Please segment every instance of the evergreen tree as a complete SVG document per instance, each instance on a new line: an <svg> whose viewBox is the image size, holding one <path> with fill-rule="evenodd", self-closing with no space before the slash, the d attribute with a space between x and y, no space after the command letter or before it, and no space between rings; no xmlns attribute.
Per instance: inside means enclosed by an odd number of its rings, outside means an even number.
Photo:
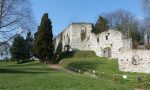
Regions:
<svg viewBox="0 0 150 90"><path fill-rule="evenodd" d="M12 46L10 49L10 51L12 59L14 59L18 61L18 65L20 60L25 60L27 56L26 42L24 38L20 35L17 35L14 39Z"/></svg>
<svg viewBox="0 0 150 90"><path fill-rule="evenodd" d="M33 38L31 33L30 30L27 34L26 39L26 45L27 55L27 59L31 59L30 58L32 55L31 50L33 46Z"/></svg>
<svg viewBox="0 0 150 90"><path fill-rule="evenodd" d="M104 18L103 18L101 15L96 23L94 28L92 32L96 34L100 34L100 33L105 31L109 29L108 25L108 21Z"/></svg>
<svg viewBox="0 0 150 90"><path fill-rule="evenodd" d="M43 15L40 26L39 25L38 30L35 34L35 38L34 42L33 49L34 56L40 59L41 61L42 62L46 62L47 64L47 61L51 61L52 60L54 48L53 43L53 38L52 29L52 25L51 25L52 23L50 19L49 20L48 15L47 13Z"/></svg>

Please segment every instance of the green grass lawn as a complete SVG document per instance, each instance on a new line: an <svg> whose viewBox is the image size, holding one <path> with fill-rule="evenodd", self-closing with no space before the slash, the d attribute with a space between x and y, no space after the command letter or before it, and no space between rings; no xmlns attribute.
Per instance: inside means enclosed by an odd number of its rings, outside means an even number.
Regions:
<svg viewBox="0 0 150 90"><path fill-rule="evenodd" d="M103 81L108 83L108 85L111 85L112 83L112 87L113 86L117 85L122 88L118 89L119 90L127 90L129 89L124 89L124 87L125 87L130 88L149 88L150 90L150 74L131 73L127 72L126 73L124 72L119 71L118 67L118 63L117 60L110 60L106 58L102 58L94 56L93 57L85 58L67 58L62 60L59 65L60 65L66 68L70 69L70 67L73 68L71 67L85 71L84 69L88 69L97 71L99 73L95 73L98 75L99 79ZM122 76L115 76L115 78L114 79L116 84L113 84L113 74L126 75L128 75L128 78L126 79L122 79ZM137 76L139 75L142 76L142 82L138 82L137 80ZM122 86L124 85L124 86L123 88ZM100 76L99 74L100 72ZM147 77L144 77L145 76Z"/></svg>
<svg viewBox="0 0 150 90"><path fill-rule="evenodd" d="M111 80L104 80L92 78L88 76L84 76L79 74L72 74L54 70L48 68L48 65L42 64L37 61L32 61L34 62L30 62L22 64L16 64L16 62L0 62L0 90L132 90L132 88L130 88L130 85L126 86L125 87L123 83L119 84L118 82L114 82Z"/></svg>

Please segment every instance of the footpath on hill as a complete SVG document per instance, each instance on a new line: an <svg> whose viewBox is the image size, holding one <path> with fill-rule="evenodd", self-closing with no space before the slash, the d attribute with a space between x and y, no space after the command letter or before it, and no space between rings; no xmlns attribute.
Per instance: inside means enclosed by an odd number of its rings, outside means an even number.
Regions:
<svg viewBox="0 0 150 90"><path fill-rule="evenodd" d="M76 74L76 73L72 71L58 65L55 65L51 64L50 63L49 68L53 69L64 72L69 73Z"/></svg>

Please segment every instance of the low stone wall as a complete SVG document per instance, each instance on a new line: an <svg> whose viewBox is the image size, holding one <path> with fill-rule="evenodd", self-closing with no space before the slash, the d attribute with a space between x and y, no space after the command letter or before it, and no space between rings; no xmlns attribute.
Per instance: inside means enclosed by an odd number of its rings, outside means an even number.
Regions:
<svg viewBox="0 0 150 90"><path fill-rule="evenodd" d="M146 73L150 73L150 50L139 50L125 49L124 51L123 49L118 58L119 65L119 69L122 71L129 72L135 72Z"/></svg>

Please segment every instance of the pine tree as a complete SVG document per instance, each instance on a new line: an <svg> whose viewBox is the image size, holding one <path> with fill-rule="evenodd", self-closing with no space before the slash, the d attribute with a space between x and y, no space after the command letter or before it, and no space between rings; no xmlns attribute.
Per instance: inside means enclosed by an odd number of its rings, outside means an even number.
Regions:
<svg viewBox="0 0 150 90"><path fill-rule="evenodd" d="M26 43L27 55L27 59L31 59L30 58L32 55L31 50L33 46L33 38L30 30L27 34L26 39Z"/></svg>
<svg viewBox="0 0 150 90"><path fill-rule="evenodd" d="M24 38L20 35L17 35L14 39L13 43L10 49L11 57L13 59L17 60L18 62L19 65L20 60L25 60L27 56L26 42Z"/></svg>
<svg viewBox="0 0 150 90"><path fill-rule="evenodd" d="M50 19L49 20L48 15L47 13L43 15L40 26L39 25L38 30L35 34L35 38L34 42L33 49L34 56L40 59L42 63L43 62L44 64L44 62L48 63L47 62L52 60L54 48L53 43L53 38L52 29L52 25L51 25L52 23Z"/></svg>
<svg viewBox="0 0 150 90"><path fill-rule="evenodd" d="M106 19L101 16L100 16L98 20L95 25L93 32L96 34L100 34L100 33L105 31L109 29L108 25L108 21Z"/></svg>

